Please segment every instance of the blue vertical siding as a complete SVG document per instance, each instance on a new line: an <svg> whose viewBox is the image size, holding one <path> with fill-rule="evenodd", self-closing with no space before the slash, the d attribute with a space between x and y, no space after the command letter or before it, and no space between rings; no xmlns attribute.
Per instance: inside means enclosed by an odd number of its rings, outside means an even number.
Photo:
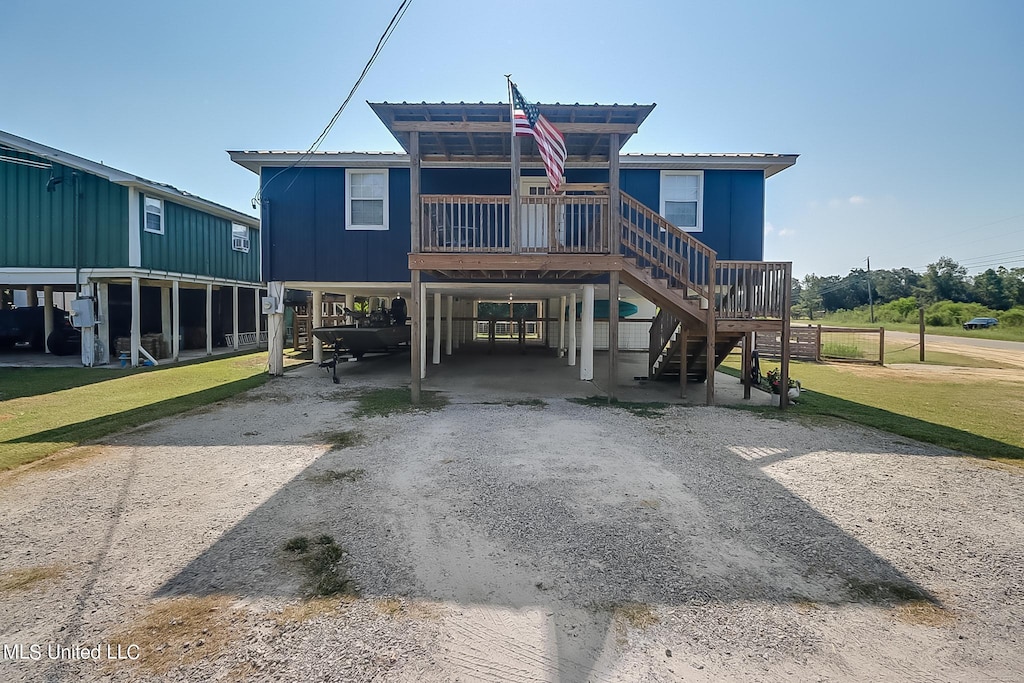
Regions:
<svg viewBox="0 0 1024 683"><path fill-rule="evenodd" d="M717 252L717 258L725 260L761 260L763 255L764 197L764 173L758 170L705 170L704 175L703 204L703 231L691 235ZM622 190L656 212L660 212L660 171L655 169L628 169L620 172L620 182Z"/></svg>
<svg viewBox="0 0 1024 683"><path fill-rule="evenodd" d="M389 169L389 230L345 230L345 168L308 168L287 170L263 168L262 175L266 222L262 225L267 249L264 260L264 276L265 280L345 282L409 282L408 255L410 248L410 179L409 168Z"/></svg>

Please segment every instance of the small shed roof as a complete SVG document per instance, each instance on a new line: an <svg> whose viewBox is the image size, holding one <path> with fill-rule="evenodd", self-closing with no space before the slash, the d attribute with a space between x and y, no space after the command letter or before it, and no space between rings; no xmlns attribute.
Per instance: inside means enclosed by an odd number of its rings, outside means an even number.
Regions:
<svg viewBox="0 0 1024 683"><path fill-rule="evenodd" d="M511 152L512 113L509 103L407 103L368 103L405 150L409 151L411 133L418 130L421 157L425 160L476 160L509 159ZM583 104L537 104L539 112L561 131L565 138L569 162L607 161L611 153L617 153L657 105ZM532 138L524 137L521 143L523 160L539 160L537 147ZM618 148L610 150L611 133L619 133Z"/></svg>

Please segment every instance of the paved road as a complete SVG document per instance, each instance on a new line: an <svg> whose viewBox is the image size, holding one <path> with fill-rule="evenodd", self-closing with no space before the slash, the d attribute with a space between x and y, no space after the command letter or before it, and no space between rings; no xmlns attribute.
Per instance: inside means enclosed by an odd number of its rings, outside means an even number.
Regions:
<svg viewBox="0 0 1024 683"><path fill-rule="evenodd" d="M962 337L942 335L926 334L925 339L926 348L929 342L956 345L979 347L1024 352L1024 342L1009 341L967 337ZM906 340L910 343L918 340L919 336L917 333L911 333L886 330L886 340Z"/></svg>

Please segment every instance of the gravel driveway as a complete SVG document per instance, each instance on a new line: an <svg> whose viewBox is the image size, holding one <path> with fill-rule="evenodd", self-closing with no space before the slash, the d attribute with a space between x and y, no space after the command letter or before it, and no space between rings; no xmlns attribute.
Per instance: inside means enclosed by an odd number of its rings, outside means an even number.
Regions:
<svg viewBox="0 0 1024 683"><path fill-rule="evenodd" d="M1020 680L1024 675L1024 509L1021 505L1021 470L967 458L894 436L841 424L770 419L727 408L671 407L653 419L543 396L543 405L513 405L476 396L432 412L353 419L354 397L372 378L351 377L336 386L306 367L241 397L183 417L165 420L0 479L0 643L44 648L38 662L9 648L0 662L0 680L646 681L791 680ZM359 595L308 600L310 563L283 548L290 538L330 536L342 553L339 565ZM139 647L136 659L48 659L49 643ZM359 443L330 447L348 429Z"/></svg>

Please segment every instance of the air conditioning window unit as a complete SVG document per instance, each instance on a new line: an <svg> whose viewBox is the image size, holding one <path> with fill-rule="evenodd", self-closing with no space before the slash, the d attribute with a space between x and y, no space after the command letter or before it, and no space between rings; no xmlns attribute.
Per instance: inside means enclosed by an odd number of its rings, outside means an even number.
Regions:
<svg viewBox="0 0 1024 683"><path fill-rule="evenodd" d="M232 249L234 250L248 253L250 249L250 245L248 237L242 237L237 235L232 237Z"/></svg>

